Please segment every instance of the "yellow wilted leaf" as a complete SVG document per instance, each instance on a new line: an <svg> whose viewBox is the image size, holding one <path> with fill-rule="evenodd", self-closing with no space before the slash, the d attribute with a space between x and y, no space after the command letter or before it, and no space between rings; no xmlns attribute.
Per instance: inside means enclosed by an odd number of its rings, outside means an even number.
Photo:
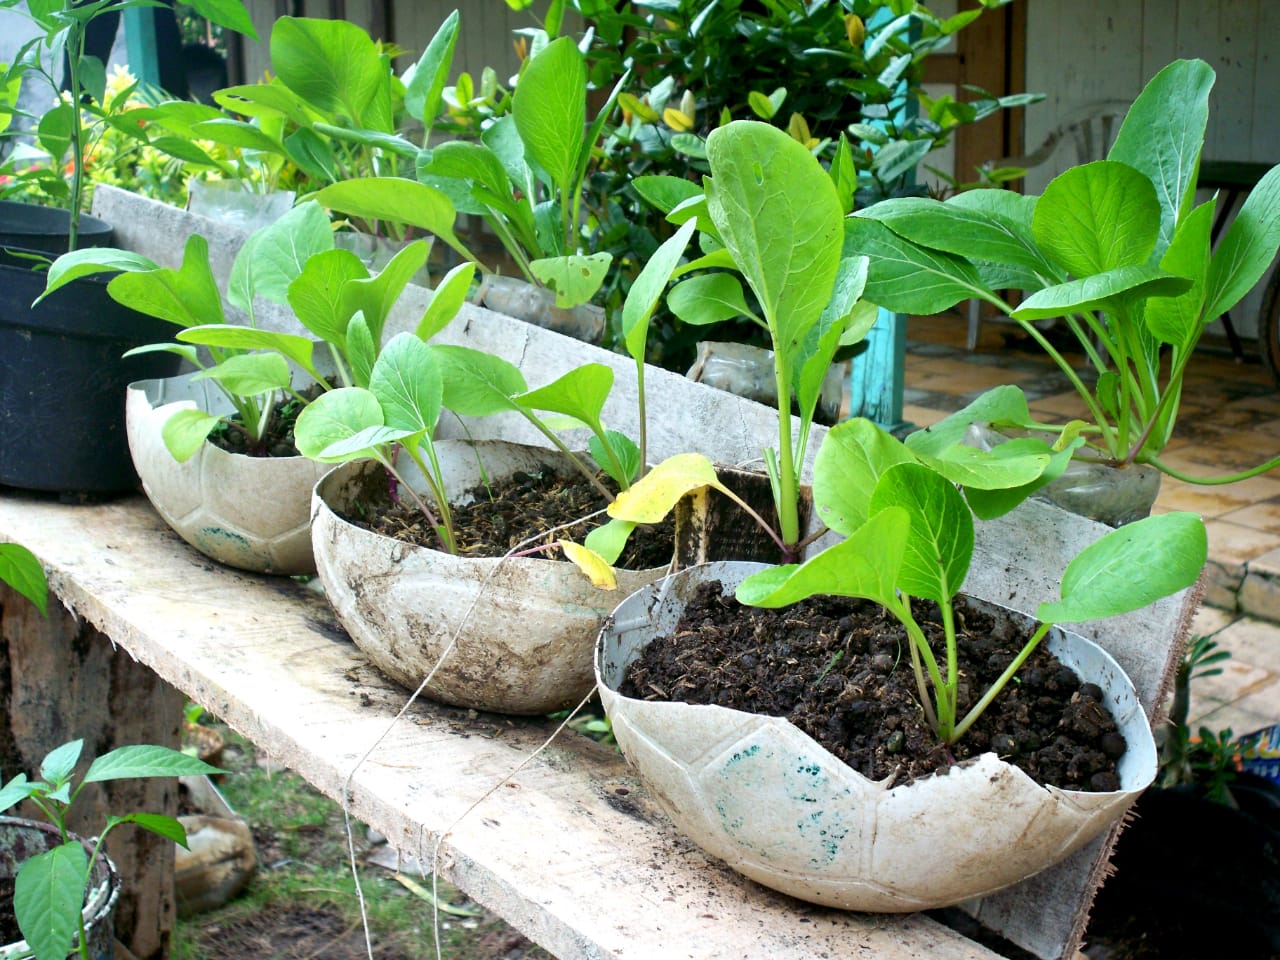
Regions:
<svg viewBox="0 0 1280 960"><path fill-rule="evenodd" d="M793 139L809 148L817 142L812 136L807 122L801 114L792 112L788 126L788 133Z"/></svg>
<svg viewBox="0 0 1280 960"><path fill-rule="evenodd" d="M521 36L513 41L513 46L520 62L522 63L527 59L528 53L528 42L527 37Z"/></svg>
<svg viewBox="0 0 1280 960"><path fill-rule="evenodd" d="M657 523L664 519L683 495L706 486L722 488L711 461L700 453L678 454L660 463L627 490L621 492L607 510L610 517L639 523Z"/></svg>
<svg viewBox="0 0 1280 960"><path fill-rule="evenodd" d="M605 590L615 590L617 586L616 577L613 568L597 553L579 544L561 539L558 544L565 553L567 558L587 576L595 587Z"/></svg>
<svg viewBox="0 0 1280 960"><path fill-rule="evenodd" d="M865 24L860 17L853 13L845 14L845 24L846 32L850 45L855 48L860 48L865 40L866 32Z"/></svg>
<svg viewBox="0 0 1280 960"><path fill-rule="evenodd" d="M692 130L695 122L694 118L685 114L681 111L675 108L667 107L663 112L663 120L668 127L678 132L687 132Z"/></svg>
<svg viewBox="0 0 1280 960"><path fill-rule="evenodd" d="M659 114L648 104L631 93L623 93L619 95L618 102L624 113L636 116L646 123L653 123L660 119Z"/></svg>

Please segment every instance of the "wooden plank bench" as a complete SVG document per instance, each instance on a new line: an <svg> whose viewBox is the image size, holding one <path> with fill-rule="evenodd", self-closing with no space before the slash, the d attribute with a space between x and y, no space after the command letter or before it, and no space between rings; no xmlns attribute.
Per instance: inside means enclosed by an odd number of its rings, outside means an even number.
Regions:
<svg viewBox="0 0 1280 960"><path fill-rule="evenodd" d="M323 597L293 581L256 577L217 567L169 533L140 496L100 506L66 506L11 493L0 497L0 539L18 540L34 550L49 571L54 593L72 614L43 625L20 602L3 604L9 671L0 671L0 703L14 690L41 689L66 715L31 731L21 703L8 702L9 728L0 728L0 764L20 755L30 768L49 746L82 735L99 751L130 739L176 744L182 693L188 695L335 798L349 796L351 811L408 853L427 854L443 832L441 873L560 957L844 957L994 957L993 953L923 916L879 917L827 911L778 896L737 877L678 837L615 752L567 735L488 796L551 732L545 722L485 718L420 703L392 726L405 695L372 670L336 624ZM1068 560L1104 529L1032 501L1002 521L982 524L966 591L1029 613L1056 594L1057 579ZM1057 866L1005 892L964 905L964 910L1040 958L1074 957L1119 827ZM776 416L765 408L652 367L646 376L650 410L661 422L649 435L652 459L694 449L731 464L758 453L776 432ZM542 384L587 359L614 367L618 381L604 414L614 428L636 434L633 376L629 359L469 305L439 339L495 352L520 366L531 384ZM1149 715L1158 719L1199 595L1189 589L1144 611L1079 630L1102 643L1128 673ZM117 225L117 243L173 266L193 229L207 236L217 271L227 270L243 234L104 185L95 191L95 212ZM161 876L125 915L167 931L173 914L159 849L123 850L125 872ZM412 329L431 294L411 288L389 318L388 329ZM471 434L538 442L530 429L498 416L471 425ZM299 332L288 311L262 310L260 323ZM149 786L144 808L162 810L173 798ZM810 458L825 431L814 429Z"/></svg>
<svg viewBox="0 0 1280 960"><path fill-rule="evenodd" d="M875 916L840 912L807 905L759 887L710 860L675 832L615 752L570 732L506 780L554 729L548 722L502 718L418 703L399 721L392 722L407 696L376 674L333 620L324 597L293 580L253 576L217 567L175 537L140 496L96 506L69 506L11 493L0 498L0 539L21 541L35 551L48 570L55 602L100 632L96 644L112 644L147 670L196 701L334 799L348 797L352 815L383 833L401 850L429 859L442 833L441 874L560 958L767 958L781 960L855 956L983 960L997 955L924 916ZM177 742L176 722L147 732L137 720L140 703L156 694L114 690L107 701L75 702L73 693L61 697L63 711L111 715L107 726L155 742ZM75 665L51 665L53 685ZM5 602L6 617L19 613L20 604Z"/></svg>

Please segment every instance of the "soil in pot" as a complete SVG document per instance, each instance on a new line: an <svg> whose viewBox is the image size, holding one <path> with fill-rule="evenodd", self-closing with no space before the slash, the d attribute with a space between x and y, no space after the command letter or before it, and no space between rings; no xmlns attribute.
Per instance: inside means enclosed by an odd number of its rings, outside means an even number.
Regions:
<svg viewBox="0 0 1280 960"><path fill-rule="evenodd" d="M259 457L293 457L299 455L294 443L294 429L297 418L305 408L306 404L318 397L322 391L317 383L298 392L301 399L290 396L275 409L263 437L254 439L241 425L238 416L225 417L209 434L208 440L228 453Z"/></svg>
<svg viewBox="0 0 1280 960"><path fill-rule="evenodd" d="M582 522L582 518L604 511L608 503L597 488L578 475L565 476L546 469L537 474L520 471L505 480L468 491L465 498L472 502L452 509L460 557L499 557L533 537L542 545L565 539L580 541L591 528L608 520L601 515ZM363 517L345 516L348 521L380 534L436 550L441 545L435 531L411 502L392 502L388 484L382 484L361 501L367 511ZM674 520L669 520L661 526L637 529L616 565L622 569L641 570L669 565L674 551ZM565 559L561 550L557 546L539 555L549 559ZM610 488L613 482L602 474L601 481Z"/></svg>
<svg viewBox="0 0 1280 960"><path fill-rule="evenodd" d="M920 706L904 631L894 618L870 601L818 597L775 611L741 606L715 581L701 586L673 635L653 640L628 670L619 692L632 698L718 705L758 714L785 717L837 757L868 778L906 783L990 750L1024 770L1034 781L1080 791L1111 791L1121 788L1116 765L1126 746L1095 684L1084 684L1041 644L1009 685L959 743L948 748L938 742ZM1027 637L1013 624L998 624L985 614L969 612L958 623L961 681L960 714L982 694L1021 649ZM943 646L937 605L919 604L914 615L937 650Z"/></svg>

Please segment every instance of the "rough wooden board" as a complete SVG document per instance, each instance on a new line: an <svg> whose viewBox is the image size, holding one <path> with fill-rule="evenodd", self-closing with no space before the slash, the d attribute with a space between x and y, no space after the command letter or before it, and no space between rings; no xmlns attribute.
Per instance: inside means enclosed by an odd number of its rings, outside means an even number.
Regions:
<svg viewBox="0 0 1280 960"><path fill-rule="evenodd" d="M405 697L378 677L335 624L322 597L292 581L259 577L219 568L168 532L141 497L90 507L58 505L27 496L0 497L0 539L22 541L40 557L61 600L136 658L334 798L349 785L352 812L408 852L428 856L438 834L453 827L442 847L444 875L561 958L812 958L868 955L883 958L992 958L996 955L923 916L870 916L820 909L774 894L712 862L674 832L615 753L578 736L566 736L467 814L466 810L519 764L549 733L549 725L420 705L394 725L390 723ZM367 761L364 754L389 730Z"/></svg>
<svg viewBox="0 0 1280 960"><path fill-rule="evenodd" d="M978 524L974 557L964 590L1032 615L1041 601L1057 600L1061 572L1077 553L1111 530L1033 499L1000 520ZM1120 824L1061 863L1007 890L964 906L967 911L986 926L1042 958L1073 957L1079 947L1095 894L1108 873L1110 856L1121 828ZM1097 642L1112 655L1129 676L1152 723L1161 722L1176 667L1184 651L1192 617L1199 604L1200 589L1194 586L1134 613L1102 621L1069 625L1070 629Z"/></svg>

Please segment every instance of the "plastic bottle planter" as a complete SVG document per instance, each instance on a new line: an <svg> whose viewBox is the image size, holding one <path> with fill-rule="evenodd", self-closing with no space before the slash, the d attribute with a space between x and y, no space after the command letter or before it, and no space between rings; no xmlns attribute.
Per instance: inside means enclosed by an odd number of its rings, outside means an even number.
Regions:
<svg viewBox="0 0 1280 960"><path fill-rule="evenodd" d="M207 441L187 462L177 462L162 442L161 431L166 420L178 409L195 406L212 413L232 410L229 403L208 380L195 380L189 375L141 381L128 385L125 420L130 451L146 495L165 522L198 551L223 564L255 572L288 575L315 573L310 533L310 505L313 486L331 468L302 457L254 457L230 453Z"/></svg>
<svg viewBox="0 0 1280 960"><path fill-rule="evenodd" d="M342 519L370 482L382 482L381 467L369 463L341 465L317 485L313 505L313 541L320 580L340 622L376 667L401 685L414 690L435 666L461 625L457 642L424 694L446 704L513 714L543 714L575 706L594 686L591 653L601 620L625 595L660 577L667 568L618 572L618 590L609 592L596 588L569 562L529 557L504 560L462 558L369 532ZM437 443L447 489L459 495L481 483L480 460L491 483L519 471L571 471L570 464L555 451L497 441L482 442L444 441Z"/></svg>
<svg viewBox="0 0 1280 960"><path fill-rule="evenodd" d="M483 277L476 301L489 309L554 331L591 344L599 344L605 328L605 315L602 307L592 304L583 304L570 308L556 307L554 292L547 288L536 286L518 278L487 274Z"/></svg>
<svg viewBox="0 0 1280 960"><path fill-rule="evenodd" d="M1129 747L1120 764L1122 791L1088 794L1037 785L1019 769L988 753L948 774L889 789L858 774L784 719L762 717L722 707L638 701L615 692L626 667L654 636L671 632L700 579L720 579L730 591L760 564L718 563L691 568L630 595L616 610L599 637L595 665L601 697L619 745L681 831L708 852L757 882L805 900L833 907L878 912L908 912L954 904L1011 885L1066 857L1115 821L1154 777L1157 767L1154 739L1133 687L1118 666L1100 647L1074 634L1052 631L1046 642L1062 662L1101 687Z"/></svg>
<svg viewBox="0 0 1280 960"><path fill-rule="evenodd" d="M23 862L60 844L61 839L56 828L45 822L0 816L0 899L6 909L11 909L15 875ZM114 865L106 856L101 856L94 865L92 883L82 913L85 923L90 957L94 960L111 960L114 956L114 918L121 882ZM29 960L33 955L25 940L0 945L0 960ZM92 842L82 839L87 854L92 852Z"/></svg>
<svg viewBox="0 0 1280 960"><path fill-rule="evenodd" d="M1077 455L1071 461L1063 474L1036 492L1034 497L1054 504L1072 513L1115 527L1136 521L1149 515L1160 491L1162 475L1156 468L1142 464L1133 464L1120 470L1104 462ZM965 442L980 449L989 449L1007 441L1011 438L983 424L972 424Z"/></svg>

